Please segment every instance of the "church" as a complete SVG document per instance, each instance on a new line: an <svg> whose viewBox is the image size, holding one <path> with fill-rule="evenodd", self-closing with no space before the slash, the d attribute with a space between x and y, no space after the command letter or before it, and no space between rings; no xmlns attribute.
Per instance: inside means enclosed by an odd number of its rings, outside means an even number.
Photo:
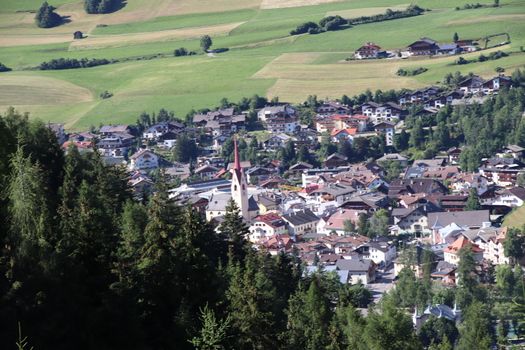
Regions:
<svg viewBox="0 0 525 350"><path fill-rule="evenodd" d="M222 217L226 212L226 207L230 199L233 199L236 203L244 220L249 223L259 214L259 208L253 196L248 194L248 186L244 170L242 169L236 139L234 139L234 165L231 170L232 176L230 193L222 192L216 192L211 197L206 212L206 218L208 221L212 219Z"/></svg>

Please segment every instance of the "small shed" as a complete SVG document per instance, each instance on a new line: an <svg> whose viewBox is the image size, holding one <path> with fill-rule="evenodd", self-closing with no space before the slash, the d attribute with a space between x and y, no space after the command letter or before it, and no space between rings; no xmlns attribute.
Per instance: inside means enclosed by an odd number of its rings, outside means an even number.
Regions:
<svg viewBox="0 0 525 350"><path fill-rule="evenodd" d="M74 39L83 39L84 37L82 32L80 31L75 31L73 37L74 35Z"/></svg>

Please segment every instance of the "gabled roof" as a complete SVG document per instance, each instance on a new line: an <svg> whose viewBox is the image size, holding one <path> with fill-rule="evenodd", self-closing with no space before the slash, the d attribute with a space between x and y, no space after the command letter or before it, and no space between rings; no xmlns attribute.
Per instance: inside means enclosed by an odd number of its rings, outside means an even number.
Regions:
<svg viewBox="0 0 525 350"><path fill-rule="evenodd" d="M283 215L283 219L295 226L296 225L302 225L307 223L311 223L319 221L319 219L312 211L308 209L303 209L305 210L295 212L290 214Z"/></svg>
<svg viewBox="0 0 525 350"><path fill-rule="evenodd" d="M344 133L348 135L353 135L357 134L358 129L356 128L348 128L344 129L333 129L331 133L331 136L336 136L342 133Z"/></svg>
<svg viewBox="0 0 525 350"><path fill-rule="evenodd" d="M473 253L479 253L483 252L483 248L482 250L478 245L470 243L468 239L464 236L462 235L457 239L450 245L445 248L444 252L448 253L457 254L463 248L469 245L471 246L471 249Z"/></svg>
<svg viewBox="0 0 525 350"><path fill-rule="evenodd" d="M153 152L147 149L142 149L138 151L129 157L131 158L129 159L134 159L134 160L147 154L151 155L156 156Z"/></svg>
<svg viewBox="0 0 525 350"><path fill-rule="evenodd" d="M371 260L365 259L341 259L336 262L337 269L351 272L368 272L371 267L373 267L373 263Z"/></svg>
<svg viewBox="0 0 525 350"><path fill-rule="evenodd" d="M428 220L429 226L436 229L444 227L450 224L455 223L460 226L467 227L481 227L484 222L490 222L490 214L489 210L478 210L474 211L450 212L442 212L430 213L428 216Z"/></svg>

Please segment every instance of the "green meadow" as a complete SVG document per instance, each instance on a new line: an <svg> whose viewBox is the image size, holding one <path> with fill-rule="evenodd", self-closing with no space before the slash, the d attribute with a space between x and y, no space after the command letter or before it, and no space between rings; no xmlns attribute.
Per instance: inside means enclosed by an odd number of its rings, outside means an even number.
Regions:
<svg viewBox="0 0 525 350"><path fill-rule="evenodd" d="M458 1L429 0L413 1L420 6L430 10L421 16L356 26L349 29L315 35L288 36L289 31L305 21L317 21L328 14L342 13L346 18L385 12L386 8L404 8L408 3L402 0L350 0L312 5L310 0L290 2L297 7L274 8L288 2L275 0L204 0L199 2L188 0L132 0L120 11L106 15L86 15L82 9L82 1L50 0L60 14L70 16L71 22L53 29L39 29L32 23L32 13L20 12L37 9L41 1L27 0L4 0L0 15L0 62L12 68L12 72L0 73L0 110L11 106L47 121L64 122L70 129L79 129L103 123L134 122L141 112L168 108L183 118L190 110L216 106L222 97L235 101L254 94L280 97L282 101L299 102L311 94L326 98L359 93L367 89L415 88L440 81L450 71L472 72L486 76L492 76L496 67L502 67L509 75L514 69L525 67L525 53L520 51L525 44L525 0L499 1L503 6L457 11L453 8L464 4ZM402 49L420 37L426 36L442 42L451 42L455 31L462 38L479 38L492 34L508 32L512 42L498 49L511 53L507 58L458 66L453 64L457 57L421 58L401 60L345 61L362 43L372 41L386 49ZM34 69L40 62L62 57L67 58L91 58L126 59L121 63L83 69L44 71ZM200 53L199 38L204 32L211 35L215 48L229 48L228 52L209 56ZM427 72L414 77L400 77L395 74L399 68L413 68L421 66L428 68ZM180 47L198 51L198 56L172 57L173 50ZM72 33L77 29L82 30L87 38L73 42ZM110 99L100 99L99 94L106 89L114 94ZM143 58L160 53L160 58L148 59ZM476 58L479 52L464 56Z"/></svg>

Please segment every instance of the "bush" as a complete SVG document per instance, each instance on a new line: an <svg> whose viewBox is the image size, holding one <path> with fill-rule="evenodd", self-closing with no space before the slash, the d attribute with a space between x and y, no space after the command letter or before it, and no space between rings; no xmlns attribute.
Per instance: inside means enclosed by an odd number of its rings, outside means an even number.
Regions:
<svg viewBox="0 0 525 350"><path fill-rule="evenodd" d="M62 23L62 17L58 14L53 11L57 8L50 6L47 2L44 2L39 9L36 14L35 19L37 26L41 28L49 28L57 26Z"/></svg>
<svg viewBox="0 0 525 350"><path fill-rule="evenodd" d="M421 74L427 71L429 69L422 67L418 67L418 68L411 70L399 69L396 74L399 76L413 76Z"/></svg>
<svg viewBox="0 0 525 350"><path fill-rule="evenodd" d="M319 29L319 25L313 22L305 22L307 23L300 24L296 29L291 31L290 34L292 35L296 35L301 34L308 33L310 29L320 30Z"/></svg>
<svg viewBox="0 0 525 350"><path fill-rule="evenodd" d="M504 68L500 67L496 67L495 70L497 73L502 73L506 70Z"/></svg>
<svg viewBox="0 0 525 350"><path fill-rule="evenodd" d="M41 63L37 69L44 70L58 70L65 69L86 68L109 64L113 62L106 59L90 59L84 58L79 60L75 59L64 58L54 59L50 61Z"/></svg>
<svg viewBox="0 0 525 350"><path fill-rule="evenodd" d="M463 57L459 57L457 61L456 62L457 65L462 65L467 64L470 62L468 61L464 58Z"/></svg>
<svg viewBox="0 0 525 350"><path fill-rule="evenodd" d="M478 57L478 61L481 62L483 62L488 60L488 58L482 54Z"/></svg>
<svg viewBox="0 0 525 350"><path fill-rule="evenodd" d="M100 95L101 98L103 99L107 99L112 97L113 95L112 93L106 90L107 91L102 92Z"/></svg>
<svg viewBox="0 0 525 350"><path fill-rule="evenodd" d="M0 64L0 72L4 72L11 71L12 69L8 67L1 63Z"/></svg>
<svg viewBox="0 0 525 350"><path fill-rule="evenodd" d="M188 54L188 53L187 49L182 47L182 48L175 49L174 52L174 56L176 57L183 56L187 56Z"/></svg>

